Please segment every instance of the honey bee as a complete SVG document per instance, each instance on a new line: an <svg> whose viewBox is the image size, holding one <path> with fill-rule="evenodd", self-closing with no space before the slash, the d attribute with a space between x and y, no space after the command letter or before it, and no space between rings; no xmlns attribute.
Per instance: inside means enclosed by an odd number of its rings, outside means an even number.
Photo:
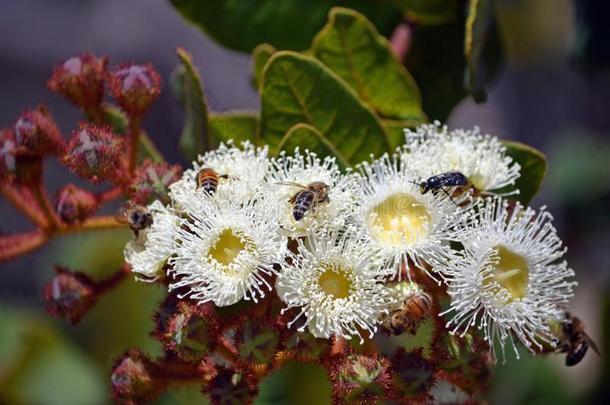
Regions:
<svg viewBox="0 0 610 405"><path fill-rule="evenodd" d="M153 215L143 206L130 203L120 209L118 214L115 216L115 220L120 223L127 224L137 237L141 231L151 226L153 222Z"/></svg>
<svg viewBox="0 0 610 405"><path fill-rule="evenodd" d="M599 349L595 342L586 333L584 329L585 327L584 323L578 318L567 312L565 313L566 320L562 325L562 335L559 339L559 343L557 347L556 351L560 353L566 353L565 362L566 366L572 366L578 364L584 357L590 346L596 354L600 355Z"/></svg>
<svg viewBox="0 0 610 405"><path fill-rule="evenodd" d="M279 184L298 187L302 189L296 193L288 200L293 206L292 213L295 220L298 221L302 219L307 212L311 210L314 211L316 206L319 204L330 201L329 196L329 186L325 183L320 181L310 182L307 186L297 183L290 182Z"/></svg>
<svg viewBox="0 0 610 405"><path fill-rule="evenodd" d="M216 192L218 185L220 179L226 179L230 177L226 174L220 175L213 169L204 167L198 172L196 180L197 184L197 188L202 188L207 194L211 196Z"/></svg>
<svg viewBox="0 0 610 405"><path fill-rule="evenodd" d="M430 313L432 309L432 299L430 295L423 291L418 291L413 294L405 298L401 306L390 313L384 322L384 326L394 334L399 335L405 332L414 334L420 324Z"/></svg>

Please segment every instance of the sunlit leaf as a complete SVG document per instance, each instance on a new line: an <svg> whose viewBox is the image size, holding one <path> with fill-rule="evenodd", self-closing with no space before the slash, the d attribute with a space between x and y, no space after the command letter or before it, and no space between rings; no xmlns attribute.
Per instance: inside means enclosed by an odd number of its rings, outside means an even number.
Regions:
<svg viewBox="0 0 610 405"><path fill-rule="evenodd" d="M262 141L271 145L272 150L277 152L279 144L289 130L298 123L305 123L316 129L327 143L333 146L347 162L356 163L369 158L370 154L379 155L389 150L387 135L371 109L360 102L356 93L329 69L315 58L288 51L282 51L273 55L263 73L260 132Z"/></svg>
<svg viewBox="0 0 610 405"><path fill-rule="evenodd" d="M197 155L209 149L211 144L207 130L208 110L204 96L202 84L199 74L193 63L191 55L183 49L178 48L177 53L182 65L178 67L173 76L171 86L175 96L184 109L185 113L185 119L183 129L179 143L180 150L184 157L191 160L195 159Z"/></svg>
<svg viewBox="0 0 610 405"><path fill-rule="evenodd" d="M253 65L253 81L256 88L259 88L262 76L263 69L267 62L273 54L277 51L272 45L265 43L259 45L254 49L252 53Z"/></svg>
<svg viewBox="0 0 610 405"><path fill-rule="evenodd" d="M421 109L421 98L418 88L410 74L398 61L392 51L388 42L363 15L352 10L336 7L331 10L328 23L313 40L311 51L315 57L319 59L344 80L357 92L361 100L377 111L379 115L385 118L408 120L425 120L425 116Z"/></svg>
<svg viewBox="0 0 610 405"><path fill-rule="evenodd" d="M248 111L232 111L221 114L211 114L209 117L209 130L212 138L217 142L226 142L232 139L237 144L246 140L258 145L257 132L258 117L256 113Z"/></svg>
<svg viewBox="0 0 610 405"><path fill-rule="evenodd" d="M169 0L180 14L225 47L250 53L260 43L268 43L279 49L304 50L309 46L311 40L324 24L329 10L334 6L342 6L355 9L366 15L384 35L389 35L402 17L401 11L394 0L340 0L336 1L318 0L270 0L248 1L204 0Z"/></svg>
<svg viewBox="0 0 610 405"><path fill-rule="evenodd" d="M530 202L540 189L546 173L547 167L547 160L543 153L532 147L518 142L510 141L505 141L504 144L506 147L506 154L514 159L521 167L521 175L515 185L502 190L502 192L511 191L517 189L521 192L514 197L526 205Z"/></svg>
<svg viewBox="0 0 610 405"><path fill-rule="evenodd" d="M308 124L300 123L292 127L285 135L278 145L278 150L284 150L291 154L297 147L301 150L308 150L314 152L320 156L335 156L339 164L346 168L350 165L347 160L316 128Z"/></svg>

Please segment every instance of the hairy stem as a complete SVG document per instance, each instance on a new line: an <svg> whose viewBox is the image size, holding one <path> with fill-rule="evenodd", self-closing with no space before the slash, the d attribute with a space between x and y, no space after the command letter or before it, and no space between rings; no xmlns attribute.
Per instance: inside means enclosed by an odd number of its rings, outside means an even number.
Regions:
<svg viewBox="0 0 610 405"><path fill-rule="evenodd" d="M129 117L129 145L128 168L129 175L133 174L137 164L138 147L139 143L140 135L140 117Z"/></svg>
<svg viewBox="0 0 610 405"><path fill-rule="evenodd" d="M28 203L33 197L29 191L25 188L7 183L0 185L0 193L18 210L35 224L41 227L47 227L47 220L44 214L40 209L37 204L32 204Z"/></svg>
<svg viewBox="0 0 610 405"><path fill-rule="evenodd" d="M43 245L47 241L49 237L47 233L40 229L37 230L17 235L4 236L0 237L0 262L8 260L18 256L23 255L32 251Z"/></svg>
<svg viewBox="0 0 610 405"><path fill-rule="evenodd" d="M49 199L46 191L42 182L37 183L39 184L34 185L31 189L32 194L38 205L48 220L47 224L49 229L55 229L60 228L61 224L51 203Z"/></svg>
<svg viewBox="0 0 610 405"><path fill-rule="evenodd" d="M100 205L114 200L120 197L123 193L123 191L121 187L114 187L110 189L102 192L96 195L97 200Z"/></svg>

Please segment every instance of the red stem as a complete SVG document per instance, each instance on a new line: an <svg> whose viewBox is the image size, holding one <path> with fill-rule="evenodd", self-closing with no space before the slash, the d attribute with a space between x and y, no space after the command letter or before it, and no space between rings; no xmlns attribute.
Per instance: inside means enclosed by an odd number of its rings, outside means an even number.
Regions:
<svg viewBox="0 0 610 405"><path fill-rule="evenodd" d="M47 219L44 214L40 209L37 204L33 204L29 203L29 200L33 200L33 196L26 188L16 185L5 183L0 188L0 193L18 210L28 218L35 224L41 227L47 227Z"/></svg>
<svg viewBox="0 0 610 405"><path fill-rule="evenodd" d="M112 289L122 282L127 276L130 272L130 265L124 264L121 268L112 275L104 280L96 283L96 294L100 295Z"/></svg>
<svg viewBox="0 0 610 405"><path fill-rule="evenodd" d="M5 261L32 251L41 246L48 240L49 235L39 228L37 230L17 235L1 236L0 239L0 262Z"/></svg>
<svg viewBox="0 0 610 405"><path fill-rule="evenodd" d="M30 190L34 198L38 204L40 208L48 220L47 227L49 229L55 229L60 228L61 224L49 199L46 191L41 181L39 183L31 187Z"/></svg>
<svg viewBox="0 0 610 405"><path fill-rule="evenodd" d="M108 190L102 192L98 194L97 195L96 197L99 205L112 201L120 197L123 193L123 191L121 187L115 187Z"/></svg>
<svg viewBox="0 0 610 405"><path fill-rule="evenodd" d="M129 174L133 174L135 170L137 162L137 157L139 141L140 127L140 117L129 117L129 147L128 168Z"/></svg>

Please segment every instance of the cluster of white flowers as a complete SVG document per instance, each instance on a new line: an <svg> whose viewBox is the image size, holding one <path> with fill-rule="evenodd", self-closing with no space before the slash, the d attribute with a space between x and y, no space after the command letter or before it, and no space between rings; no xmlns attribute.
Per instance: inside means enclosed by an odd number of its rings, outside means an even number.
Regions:
<svg viewBox="0 0 610 405"><path fill-rule="evenodd" d="M289 325L322 338L372 336L401 298L394 293L396 282L409 283L418 271L444 284L451 299L448 327L455 333L464 333L477 326L492 345L520 341L529 348L552 342L550 323L559 319L571 296L574 283L568 280L573 274L563 259L565 251L546 211L539 213L503 199L507 185L514 185L520 174L520 166L505 154L505 149L499 139L479 133L478 129L451 131L437 123L418 128L415 132L405 130L406 144L391 156L386 155L342 172L333 157L321 158L308 151L283 152L276 158L269 158L267 148L257 148L247 142L238 147L230 143L200 157L170 189L171 204L166 207L157 202L148 207L154 223L125 247L125 258L142 279L165 277L179 296L224 307L242 300L257 301L273 290L294 316ZM445 173L458 173L437 184L429 179ZM208 170L201 180L202 169Z"/></svg>

